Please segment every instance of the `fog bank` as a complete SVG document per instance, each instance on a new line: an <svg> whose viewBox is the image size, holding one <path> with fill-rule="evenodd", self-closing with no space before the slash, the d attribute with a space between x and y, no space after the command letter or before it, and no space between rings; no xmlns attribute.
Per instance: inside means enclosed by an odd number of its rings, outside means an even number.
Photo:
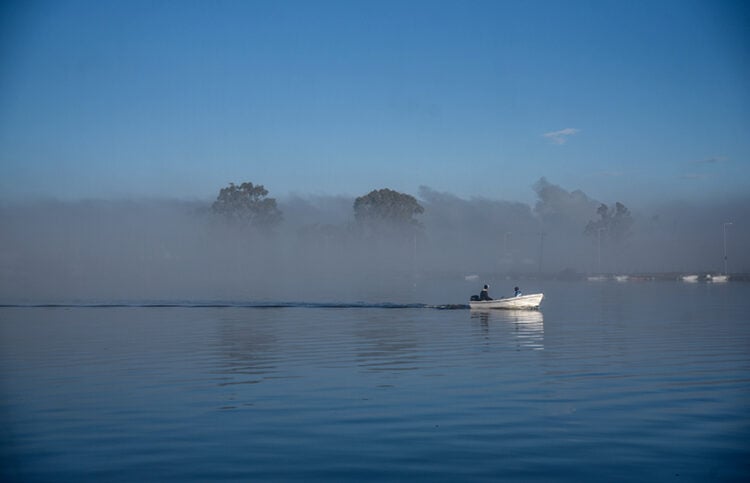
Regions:
<svg viewBox="0 0 750 483"><path fill-rule="evenodd" d="M726 229L730 273L750 272L750 255L742 248L750 245L750 198L696 205L687 202L667 201L633 210L628 235L616 240L604 230L586 235L586 224L597 219L597 208L603 203L613 207L615 201L630 205L628 200L595 200L580 191L570 191L541 179L533 188L538 196L535 205L482 198L463 198L424 187L415 195L425 212L417 218L422 226L399 232L364 235L353 218L353 198L334 196L297 196L277 200L285 221L268 233L230 225L211 214L210 202L161 200L4 203L0 208L0 298L3 303L86 303L108 301L207 300L264 301L415 301L423 287L464 282L465 275L479 275L479 280L448 302L463 301L482 280L565 277L595 273L700 272L723 272L723 222L734 223Z"/></svg>

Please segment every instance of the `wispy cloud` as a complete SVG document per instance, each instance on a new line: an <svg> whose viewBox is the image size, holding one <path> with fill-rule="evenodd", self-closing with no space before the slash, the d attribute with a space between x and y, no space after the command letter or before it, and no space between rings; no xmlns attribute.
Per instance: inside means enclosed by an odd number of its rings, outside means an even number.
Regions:
<svg viewBox="0 0 750 483"><path fill-rule="evenodd" d="M708 164L718 164L726 161L727 159L726 157L722 156L714 156L716 157L712 157L704 159L693 161L693 164L699 164L703 165Z"/></svg>
<svg viewBox="0 0 750 483"><path fill-rule="evenodd" d="M707 158L690 161L689 163L696 171L687 172L676 176L678 179L698 181L713 177L709 172L713 170L710 166L715 166L725 162L729 159L725 156L713 156Z"/></svg>
<svg viewBox="0 0 750 483"><path fill-rule="evenodd" d="M574 128L566 128L561 130L550 132L543 134L543 136L549 139L552 143L560 145L565 144L569 136L577 134L581 130Z"/></svg>

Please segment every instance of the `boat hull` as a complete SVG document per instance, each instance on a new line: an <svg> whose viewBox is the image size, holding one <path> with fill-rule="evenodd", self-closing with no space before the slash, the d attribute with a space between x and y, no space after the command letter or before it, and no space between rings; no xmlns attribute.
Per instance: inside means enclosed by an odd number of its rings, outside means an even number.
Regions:
<svg viewBox="0 0 750 483"><path fill-rule="evenodd" d="M727 275L712 275L714 276L709 275L707 280L713 283L724 283L728 282L729 279Z"/></svg>
<svg viewBox="0 0 750 483"><path fill-rule="evenodd" d="M538 294L532 294L515 297L498 299L487 301L470 301L469 304L471 309L538 309L544 296L542 292Z"/></svg>

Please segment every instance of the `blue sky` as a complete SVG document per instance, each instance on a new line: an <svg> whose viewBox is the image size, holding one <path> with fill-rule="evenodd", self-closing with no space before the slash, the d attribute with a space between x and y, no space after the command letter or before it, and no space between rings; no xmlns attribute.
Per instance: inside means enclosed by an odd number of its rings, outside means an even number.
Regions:
<svg viewBox="0 0 750 483"><path fill-rule="evenodd" d="M361 1L127 2L65 1L57 2L2 2L0 16L0 199L162 197L211 200L228 181L263 183L273 196L296 194L360 195L383 186L417 195L420 184L461 196L533 201L532 183L543 176L569 190L580 189L603 202L738 196L750 192L750 8L743 2L689 1L533 1L515 2Z"/></svg>

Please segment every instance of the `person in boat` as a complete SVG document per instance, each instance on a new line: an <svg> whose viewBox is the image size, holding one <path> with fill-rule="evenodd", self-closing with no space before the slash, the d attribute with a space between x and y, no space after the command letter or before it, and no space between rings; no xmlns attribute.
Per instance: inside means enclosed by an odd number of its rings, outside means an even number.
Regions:
<svg viewBox="0 0 750 483"><path fill-rule="evenodd" d="M487 301L494 300L489 296L488 291L489 287L486 283L480 293L479 300L482 301Z"/></svg>
<svg viewBox="0 0 750 483"><path fill-rule="evenodd" d="M519 297L522 296L522 292L520 290L518 286L517 285L514 289L514 295L515 297Z"/></svg>

